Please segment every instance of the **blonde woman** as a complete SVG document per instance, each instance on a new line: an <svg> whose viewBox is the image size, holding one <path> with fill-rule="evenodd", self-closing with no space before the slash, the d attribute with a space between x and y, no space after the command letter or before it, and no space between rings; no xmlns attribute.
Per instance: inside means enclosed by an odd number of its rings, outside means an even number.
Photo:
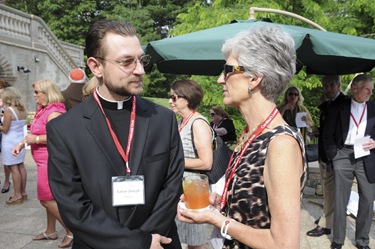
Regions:
<svg viewBox="0 0 375 249"><path fill-rule="evenodd" d="M47 218L47 229L43 232L35 236L32 240L56 240L58 237L56 230L56 220L58 220L66 230L66 235L58 247L63 248L69 247L72 245L73 237L72 233L64 224L59 213L57 205L50 190L47 171L48 159L46 125L49 121L57 117L66 112L64 102L63 104L64 98L54 82L50 80L41 80L33 83L35 101L38 107L30 127L31 133L26 136L13 150L13 155L19 155L20 151L24 148L25 143L31 146L31 153L37 165L37 188L38 198L42 206L46 208Z"/></svg>
<svg viewBox="0 0 375 249"><path fill-rule="evenodd" d="M82 100L84 100L89 97L98 85L98 80L96 76L94 76L87 82L86 82L82 89Z"/></svg>
<svg viewBox="0 0 375 249"><path fill-rule="evenodd" d="M15 87L7 87L2 91L1 97L4 109L4 114L2 118L2 126L0 126L0 130L2 134L1 148L2 154L2 160L4 167L8 167L12 174L14 193L6 202L9 205L22 204L25 199L27 199L26 188L27 173L25 167L24 167L25 151L22 151L19 156L16 157L12 155L12 148L18 144L16 143L24 137L24 128L26 124L26 118L27 114L24 105L22 101L20 92Z"/></svg>
<svg viewBox="0 0 375 249"><path fill-rule="evenodd" d="M1 188L1 193L5 193L9 192L10 186L10 171L9 167L4 166L4 174L5 178L2 189ZM4 80L0 80L0 95L1 95L5 88L9 87L10 86L9 82L8 82ZM2 102L1 97L0 100L0 117L3 117L4 113L3 103ZM2 137L0 132L0 142Z"/></svg>
<svg viewBox="0 0 375 249"><path fill-rule="evenodd" d="M309 111L303 104L304 99L300 90L297 86L291 86L285 91L283 100L281 106L278 108L282 116L287 123L293 127L297 127L296 120L297 113L303 112L307 114L302 116L302 121L306 122L307 128L302 128L301 133L306 140L307 130L312 131L311 127L315 124L314 123L311 116Z"/></svg>

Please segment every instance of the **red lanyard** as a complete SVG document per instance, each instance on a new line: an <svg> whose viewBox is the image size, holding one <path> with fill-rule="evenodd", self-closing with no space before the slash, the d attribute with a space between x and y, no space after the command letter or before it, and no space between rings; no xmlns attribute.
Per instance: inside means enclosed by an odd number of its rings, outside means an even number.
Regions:
<svg viewBox="0 0 375 249"><path fill-rule="evenodd" d="M186 119L182 120L182 121L179 125L179 131L180 133L183 128L189 121L196 111L194 110L193 112L189 114L189 115Z"/></svg>
<svg viewBox="0 0 375 249"><path fill-rule="evenodd" d="M222 209L225 207L227 199L229 183L230 183L239 164L244 154L250 145L257 136L262 133L264 129L268 126L279 112L278 111L276 107L275 107L266 120L262 122L252 134L246 142L239 155L235 160L234 164L232 168L228 167L226 174L227 178L225 184L222 196L220 202L220 208ZM234 160L234 153L233 153L229 162L229 166L231 165L233 160ZM245 128L242 134L246 133L248 130L248 128ZM229 175L227 174L230 173Z"/></svg>
<svg viewBox="0 0 375 249"><path fill-rule="evenodd" d="M356 119L355 119L353 114L352 113L351 111L350 115L355 124L357 128L357 130L356 134L358 135L359 126L361 123L367 106L367 104L366 102L362 112L359 122L358 123Z"/></svg>
<svg viewBox="0 0 375 249"><path fill-rule="evenodd" d="M133 139L135 126L136 114L136 98L134 95L132 98L132 108L130 117L130 121L128 137L128 141L126 151L126 155L116 135L113 130L109 121L104 111L99 99L96 90L95 92L94 90L93 95L101 110L106 120L110 133L118 151L126 164L126 171L127 175L130 175L131 171L128 163L129 157L130 149Z"/></svg>

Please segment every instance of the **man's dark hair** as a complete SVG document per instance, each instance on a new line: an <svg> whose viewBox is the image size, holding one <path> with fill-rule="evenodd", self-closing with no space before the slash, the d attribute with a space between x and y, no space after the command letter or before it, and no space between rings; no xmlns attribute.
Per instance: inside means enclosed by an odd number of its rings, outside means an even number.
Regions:
<svg viewBox="0 0 375 249"><path fill-rule="evenodd" d="M339 75L326 75L320 80L323 82L332 82L336 84L337 85L341 85L341 80Z"/></svg>
<svg viewBox="0 0 375 249"><path fill-rule="evenodd" d="M124 21L114 20L103 20L96 22L90 26L89 30L86 36L86 53L87 57L98 57L105 58L105 44L103 44L103 39L107 33L112 33L125 36L136 36L136 28L130 23Z"/></svg>

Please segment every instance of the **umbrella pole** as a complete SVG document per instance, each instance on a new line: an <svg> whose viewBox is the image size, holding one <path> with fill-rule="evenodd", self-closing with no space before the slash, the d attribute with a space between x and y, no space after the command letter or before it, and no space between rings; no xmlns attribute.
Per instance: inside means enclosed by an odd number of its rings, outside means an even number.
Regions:
<svg viewBox="0 0 375 249"><path fill-rule="evenodd" d="M291 12L281 10L266 8L250 7L250 15L249 20L254 19L255 19L254 15L256 11L259 12L266 12L280 14L286 15L300 20L320 30L325 31L326 31L325 29L316 23L306 18Z"/></svg>

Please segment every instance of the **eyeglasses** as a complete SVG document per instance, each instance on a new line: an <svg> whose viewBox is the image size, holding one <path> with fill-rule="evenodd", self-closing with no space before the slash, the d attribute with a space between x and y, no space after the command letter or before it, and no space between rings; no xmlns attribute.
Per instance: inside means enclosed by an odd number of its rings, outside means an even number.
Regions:
<svg viewBox="0 0 375 249"><path fill-rule="evenodd" d="M170 97L170 99L174 102L176 102L179 98L183 98L183 96L175 95L171 94Z"/></svg>
<svg viewBox="0 0 375 249"><path fill-rule="evenodd" d="M148 65L149 64L151 60L151 56L146 54L147 55L142 55L142 56L138 58L130 57L123 60L117 61L119 60L112 60L106 59L99 57L94 57L101 60L119 64L122 68L126 70L126 73L132 71L136 68L138 62L144 67Z"/></svg>
<svg viewBox="0 0 375 249"><path fill-rule="evenodd" d="M225 64L224 67L224 77L226 78L228 73L232 73L232 72L236 73L241 72L245 72L245 70L243 66L233 65L229 65Z"/></svg>
<svg viewBox="0 0 375 249"><path fill-rule="evenodd" d="M34 90L34 94L36 95L40 93L44 93L42 91Z"/></svg>
<svg viewBox="0 0 375 249"><path fill-rule="evenodd" d="M211 118L212 117L216 115L216 113L210 113Z"/></svg>
<svg viewBox="0 0 375 249"><path fill-rule="evenodd" d="M295 96L296 97L300 95L297 93L288 93L289 96Z"/></svg>

